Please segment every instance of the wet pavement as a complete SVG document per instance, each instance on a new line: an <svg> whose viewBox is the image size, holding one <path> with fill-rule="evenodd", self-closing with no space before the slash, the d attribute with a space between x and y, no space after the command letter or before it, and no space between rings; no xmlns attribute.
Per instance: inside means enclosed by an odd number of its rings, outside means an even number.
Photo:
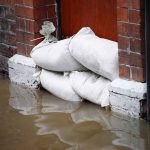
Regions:
<svg viewBox="0 0 150 150"><path fill-rule="evenodd" d="M0 76L0 144L0 150L150 150L150 125L143 120L135 119L124 116L106 111L98 106L91 103L85 102L68 102L55 97L47 92L43 90L38 91L23 87L9 82L9 81L6 77Z"/></svg>

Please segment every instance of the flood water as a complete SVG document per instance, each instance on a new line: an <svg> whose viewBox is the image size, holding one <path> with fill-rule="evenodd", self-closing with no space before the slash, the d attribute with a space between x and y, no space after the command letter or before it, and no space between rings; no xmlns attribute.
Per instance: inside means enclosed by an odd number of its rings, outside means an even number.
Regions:
<svg viewBox="0 0 150 150"><path fill-rule="evenodd" d="M150 125L143 120L135 119L127 117L113 113L108 112L98 106L88 102L76 103L68 102L55 97L47 92L43 90L37 91L26 88L9 82L9 81L6 77L0 76L0 150L150 150Z"/></svg>

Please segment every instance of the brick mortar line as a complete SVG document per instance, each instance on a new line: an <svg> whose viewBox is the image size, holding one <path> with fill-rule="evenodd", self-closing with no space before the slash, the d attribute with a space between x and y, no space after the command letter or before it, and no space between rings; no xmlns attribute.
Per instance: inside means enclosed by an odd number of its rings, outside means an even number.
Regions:
<svg viewBox="0 0 150 150"><path fill-rule="evenodd" d="M134 23L129 21L129 22L117 20L117 22L122 23L131 24L132 25L136 25L140 26L144 24L142 23Z"/></svg>
<svg viewBox="0 0 150 150"><path fill-rule="evenodd" d="M16 19L14 19L14 20L3 17L0 17L0 19L4 19L3 20L16 23ZM16 17L15 16L15 18L16 18Z"/></svg>
<svg viewBox="0 0 150 150"><path fill-rule="evenodd" d="M16 48L16 46L13 46L8 44L2 43L0 41L0 44L7 46L14 48Z"/></svg>
<svg viewBox="0 0 150 150"><path fill-rule="evenodd" d="M16 33L8 31L9 30L0 30L0 32L7 33L9 35L17 36L16 35Z"/></svg>
<svg viewBox="0 0 150 150"><path fill-rule="evenodd" d="M132 54L130 53L139 55L143 56L145 54L143 53L135 52L131 50L118 49L120 50L117 52L121 51L119 52L123 51L121 52L127 52L128 54Z"/></svg>
<svg viewBox="0 0 150 150"><path fill-rule="evenodd" d="M17 6L26 8L30 8L34 9L46 7L53 6L57 5L56 4L52 4L44 5L37 6L33 6L22 4L15 4L15 8Z"/></svg>
<svg viewBox="0 0 150 150"><path fill-rule="evenodd" d="M126 38L131 39L131 38L131 37L123 35L119 34L117 35L124 38ZM136 37L132 37L132 40L134 38L134 39L139 40L144 40L140 38L138 38Z"/></svg>
<svg viewBox="0 0 150 150"><path fill-rule="evenodd" d="M17 41L15 42L18 43L22 45L28 46L32 46L32 47L36 45L34 45L28 44Z"/></svg>
<svg viewBox="0 0 150 150"><path fill-rule="evenodd" d="M130 36L126 36L129 38L132 38L144 40L145 36L143 36L140 38L135 37L128 35ZM122 36L122 34L117 34L120 36Z"/></svg>
<svg viewBox="0 0 150 150"><path fill-rule="evenodd" d="M117 8L122 8L130 10L140 11L144 11L144 9L143 8L139 9L134 8L124 7L117 6Z"/></svg>
<svg viewBox="0 0 150 150"><path fill-rule="evenodd" d="M54 17L41 19L37 20L23 17L17 16L16 15L16 19L20 19L30 21L35 21L33 22L38 21L44 21L48 19L56 19L58 17L56 16ZM17 21L16 20L16 22L17 22Z"/></svg>
<svg viewBox="0 0 150 150"><path fill-rule="evenodd" d="M146 69L144 67L140 67L131 65L125 64L119 64L119 66L124 66L129 68L130 69L131 68L132 70L133 67L139 69L137 68Z"/></svg>
<svg viewBox="0 0 150 150"><path fill-rule="evenodd" d="M57 16L49 18L39 19L33 19L35 20L28 18L17 16L16 16L17 18L15 19L20 18L18 19L23 19L29 21L43 21L48 20L57 19ZM17 21L16 20L16 22L17 22Z"/></svg>
<svg viewBox="0 0 150 150"><path fill-rule="evenodd" d="M39 33L39 31L37 32L30 32L25 29L26 30L20 29L16 29L16 31L22 32L34 35Z"/></svg>

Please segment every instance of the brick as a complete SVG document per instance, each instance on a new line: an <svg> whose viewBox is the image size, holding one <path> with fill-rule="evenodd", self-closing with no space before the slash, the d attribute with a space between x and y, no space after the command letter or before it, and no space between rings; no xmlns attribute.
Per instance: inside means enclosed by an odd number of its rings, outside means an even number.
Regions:
<svg viewBox="0 0 150 150"><path fill-rule="evenodd" d="M5 44L1 43L0 44L0 55L7 57L12 56L12 51L9 50L9 46Z"/></svg>
<svg viewBox="0 0 150 150"><path fill-rule="evenodd" d="M33 12L34 9L30 7L25 7L17 5L15 8L16 12L16 14L17 16L31 19L34 19L34 10Z"/></svg>
<svg viewBox="0 0 150 150"><path fill-rule="evenodd" d="M12 55L8 53L8 48L6 49L7 48L3 49L3 47L0 42L1 49L0 47L0 55L2 56L9 57L7 56Z"/></svg>
<svg viewBox="0 0 150 150"><path fill-rule="evenodd" d="M42 7L36 8L28 7L18 6L17 4L16 9L16 14L19 18L20 17L36 20L42 19L46 19L47 17L47 15L48 7Z"/></svg>
<svg viewBox="0 0 150 150"><path fill-rule="evenodd" d="M21 31L25 31L26 27L26 23L24 18L18 17L17 16L16 22L16 26L17 30Z"/></svg>
<svg viewBox="0 0 150 150"><path fill-rule="evenodd" d="M32 20L24 20L26 25L25 28L25 30L26 32L35 33L35 27L34 22L36 21Z"/></svg>
<svg viewBox="0 0 150 150"><path fill-rule="evenodd" d="M14 35L8 34L8 32L0 32L0 38L1 36L0 40L1 38L0 42L6 44L13 46L17 45L16 44L16 36Z"/></svg>
<svg viewBox="0 0 150 150"><path fill-rule="evenodd" d="M3 39L4 35L5 35L3 31L0 31L0 43L3 43Z"/></svg>
<svg viewBox="0 0 150 150"><path fill-rule="evenodd" d="M132 38L130 40L130 47L131 51L136 52L142 54L146 53L144 52L145 48L144 40Z"/></svg>
<svg viewBox="0 0 150 150"><path fill-rule="evenodd" d="M10 57L14 54L16 53L16 47L12 47L12 46L2 43L0 43L0 55L2 55L6 57Z"/></svg>
<svg viewBox="0 0 150 150"><path fill-rule="evenodd" d="M138 38L142 38L143 34L142 27L141 25L134 24L130 24L129 27L129 36L132 37Z"/></svg>
<svg viewBox="0 0 150 150"><path fill-rule="evenodd" d="M16 46L16 36L14 35L7 34L6 37L6 42L4 42L12 46Z"/></svg>
<svg viewBox="0 0 150 150"><path fill-rule="evenodd" d="M43 24L43 20L36 20L38 21L34 21L34 27L35 33L38 33L41 28L42 24Z"/></svg>
<svg viewBox="0 0 150 150"><path fill-rule="evenodd" d="M129 16L128 9L126 8L117 8L117 20L120 21L128 21Z"/></svg>
<svg viewBox="0 0 150 150"><path fill-rule="evenodd" d="M140 13L142 12L138 10L130 10L129 13L129 19L130 23L134 23L139 24L144 20L144 13Z"/></svg>
<svg viewBox="0 0 150 150"><path fill-rule="evenodd" d="M24 56L28 56L29 58L30 54L30 53L34 46L22 43L18 42L17 43L17 54L24 55Z"/></svg>
<svg viewBox="0 0 150 150"><path fill-rule="evenodd" d="M144 0L131 0L131 3L132 9L136 9L139 10L144 8Z"/></svg>
<svg viewBox="0 0 150 150"><path fill-rule="evenodd" d="M12 8L10 8L6 9L5 14L5 19L14 20L16 19L15 11L14 7Z"/></svg>
<svg viewBox="0 0 150 150"><path fill-rule="evenodd" d="M23 4L29 6L33 6L34 0L23 0ZM35 0L38 1L40 0Z"/></svg>
<svg viewBox="0 0 150 150"><path fill-rule="evenodd" d="M6 8L2 6L0 6L0 18L6 17L5 16L5 10Z"/></svg>
<svg viewBox="0 0 150 150"><path fill-rule="evenodd" d="M42 19L46 19L47 17L48 7L38 7L40 8L35 8L34 11L34 18L35 20Z"/></svg>
<svg viewBox="0 0 150 150"><path fill-rule="evenodd" d="M130 0L117 0L117 5L118 7L122 7L129 8L131 5Z"/></svg>
<svg viewBox="0 0 150 150"><path fill-rule="evenodd" d="M52 5L48 7L48 18L51 18L56 17L55 9L55 5Z"/></svg>
<svg viewBox="0 0 150 150"><path fill-rule="evenodd" d="M129 24L127 23L122 22L118 22L117 24L118 30L118 34L121 35L125 36L129 36Z"/></svg>
<svg viewBox="0 0 150 150"><path fill-rule="evenodd" d="M130 68L129 67L124 65L120 65L119 68L119 76L122 78L130 79Z"/></svg>
<svg viewBox="0 0 150 150"><path fill-rule="evenodd" d="M16 0L16 4L24 4L24 0Z"/></svg>
<svg viewBox="0 0 150 150"><path fill-rule="evenodd" d="M55 0L24 0L24 5L36 7L49 5L52 4L56 3L53 1Z"/></svg>
<svg viewBox="0 0 150 150"><path fill-rule="evenodd" d="M30 57L30 54L34 46L28 45L26 45L26 56L29 57Z"/></svg>
<svg viewBox="0 0 150 150"><path fill-rule="evenodd" d="M33 34L25 32L17 31L17 36L16 34L17 39L17 43L18 42L31 45L36 45L42 40L38 40L31 42L30 40L34 39L35 38L41 37L41 35L37 33L38 34Z"/></svg>
<svg viewBox="0 0 150 150"><path fill-rule="evenodd" d="M133 80L140 82L145 82L145 69L143 68L135 67L131 67L132 77Z"/></svg>
<svg viewBox="0 0 150 150"><path fill-rule="evenodd" d="M0 30L7 31L9 28L9 23L6 19L2 19L1 17L0 22Z"/></svg>
<svg viewBox="0 0 150 150"><path fill-rule="evenodd" d="M11 6L13 7L15 5L15 1L17 0L1 0L0 3L0 5Z"/></svg>
<svg viewBox="0 0 150 150"><path fill-rule="evenodd" d="M118 48L124 50L128 50L130 47L130 39L128 37L118 36Z"/></svg>
<svg viewBox="0 0 150 150"><path fill-rule="evenodd" d="M127 51L119 51L119 55L118 53L119 57L119 62L120 66L121 64L130 65L130 53L129 55Z"/></svg>
<svg viewBox="0 0 150 150"><path fill-rule="evenodd" d="M139 67L143 68L145 64L144 63L144 59L143 55L138 54L136 53L132 53L131 51L130 56L130 65L132 66Z"/></svg>
<svg viewBox="0 0 150 150"><path fill-rule="evenodd" d="M15 35L16 33L16 22L10 22L9 27L9 31L10 33Z"/></svg>
<svg viewBox="0 0 150 150"><path fill-rule="evenodd" d="M23 55L26 56L26 45L23 43L21 43L17 42L16 46L17 44L17 54Z"/></svg>
<svg viewBox="0 0 150 150"><path fill-rule="evenodd" d="M50 5L55 3L55 0L34 0L34 5L35 7L39 6L43 6ZM25 0L27 1L29 0Z"/></svg>

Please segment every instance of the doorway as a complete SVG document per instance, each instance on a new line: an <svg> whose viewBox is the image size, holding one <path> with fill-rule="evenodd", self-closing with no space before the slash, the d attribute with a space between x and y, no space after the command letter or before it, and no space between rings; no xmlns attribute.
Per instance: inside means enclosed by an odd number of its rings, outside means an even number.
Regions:
<svg viewBox="0 0 150 150"><path fill-rule="evenodd" d="M85 27L89 27L95 32L97 36L104 38L106 38L112 40L117 41L117 7L116 0L61 0L61 17L62 35L65 36L71 36L77 32L80 28Z"/></svg>

